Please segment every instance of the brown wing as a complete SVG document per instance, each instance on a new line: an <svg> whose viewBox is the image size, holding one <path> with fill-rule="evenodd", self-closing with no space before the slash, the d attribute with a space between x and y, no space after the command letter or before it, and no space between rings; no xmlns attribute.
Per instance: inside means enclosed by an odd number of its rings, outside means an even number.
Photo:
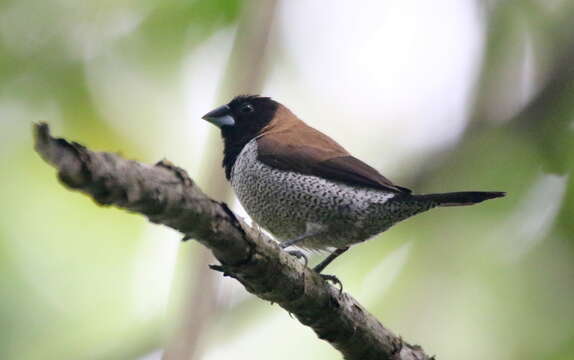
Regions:
<svg viewBox="0 0 574 360"><path fill-rule="evenodd" d="M300 121L286 128L282 127L276 131L271 130L263 134L257 139L258 149L258 160L277 169L292 171L308 175L313 175L355 186L360 186L398 193L410 193L410 190L393 184L376 170L360 160L352 156L341 146L324 134Z"/></svg>

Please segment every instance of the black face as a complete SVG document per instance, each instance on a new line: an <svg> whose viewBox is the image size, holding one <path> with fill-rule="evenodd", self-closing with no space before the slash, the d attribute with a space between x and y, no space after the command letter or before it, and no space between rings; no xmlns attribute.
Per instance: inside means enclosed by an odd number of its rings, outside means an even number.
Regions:
<svg viewBox="0 0 574 360"><path fill-rule="evenodd" d="M223 164L228 180L230 177L232 168L236 158L247 143L258 135L263 128L272 120L279 104L268 97L251 96L243 95L236 97L230 102L206 114L203 118L217 126L221 129L222 136L224 140L224 157Z"/></svg>

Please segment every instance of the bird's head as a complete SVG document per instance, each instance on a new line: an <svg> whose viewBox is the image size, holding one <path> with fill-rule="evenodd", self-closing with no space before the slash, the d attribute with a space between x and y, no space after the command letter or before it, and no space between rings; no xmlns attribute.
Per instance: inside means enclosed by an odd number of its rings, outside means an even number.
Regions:
<svg viewBox="0 0 574 360"><path fill-rule="evenodd" d="M206 120L220 128L224 143L224 154L223 165L226 170L226 175L229 179L231 170L236 158L247 143L255 138L263 132L274 119L280 104L268 97L263 97L255 95L241 95L236 97L228 103L217 108L204 115L202 119Z"/></svg>
<svg viewBox="0 0 574 360"><path fill-rule="evenodd" d="M215 109L204 115L202 118L219 127L225 140L235 140L252 139L258 135L262 129L272 121L279 105L277 102L268 97L263 97L255 95L241 95L236 97L230 102Z"/></svg>

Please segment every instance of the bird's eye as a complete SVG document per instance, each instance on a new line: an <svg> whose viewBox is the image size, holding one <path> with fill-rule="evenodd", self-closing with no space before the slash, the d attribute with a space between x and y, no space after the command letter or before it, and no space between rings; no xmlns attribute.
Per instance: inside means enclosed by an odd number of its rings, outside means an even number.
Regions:
<svg viewBox="0 0 574 360"><path fill-rule="evenodd" d="M249 104L244 104L240 109L241 112L244 113L249 113L254 111L254 110L253 106Z"/></svg>

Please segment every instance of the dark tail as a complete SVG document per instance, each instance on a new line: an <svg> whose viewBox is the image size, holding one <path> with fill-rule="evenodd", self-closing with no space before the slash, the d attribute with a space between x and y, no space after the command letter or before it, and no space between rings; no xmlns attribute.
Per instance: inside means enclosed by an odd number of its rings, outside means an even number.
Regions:
<svg viewBox="0 0 574 360"><path fill-rule="evenodd" d="M469 192L456 192L444 193L421 195L413 195L413 197L419 200L432 201L438 203L438 206L461 206L472 205L487 200L495 198L503 197L507 194L504 192L484 192L473 191Z"/></svg>

